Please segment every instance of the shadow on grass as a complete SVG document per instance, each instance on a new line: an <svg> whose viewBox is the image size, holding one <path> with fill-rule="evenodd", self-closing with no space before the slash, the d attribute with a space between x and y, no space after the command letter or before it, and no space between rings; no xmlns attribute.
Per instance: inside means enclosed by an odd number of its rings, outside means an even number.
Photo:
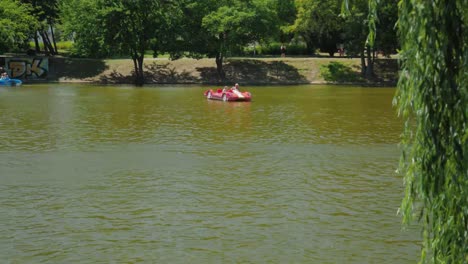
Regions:
<svg viewBox="0 0 468 264"><path fill-rule="evenodd" d="M145 66L145 82L150 83L192 83L197 82L198 79L189 72L187 71L178 72L176 68L170 66L170 63L159 64L154 62Z"/></svg>
<svg viewBox="0 0 468 264"><path fill-rule="evenodd" d="M82 79L91 78L97 76L103 72L108 68L103 60L93 59L76 59L60 58L54 57L49 60L49 73L47 79L52 80L58 80L62 78L71 79Z"/></svg>
<svg viewBox="0 0 468 264"><path fill-rule="evenodd" d="M339 62L331 62L326 65L322 65L320 69L320 73L325 81L332 83L355 83L375 85L392 86L396 85L399 77L398 72L398 61L395 59L376 59L374 63L374 74L371 78L365 79L360 73L360 67L356 65L352 67L343 64Z"/></svg>
<svg viewBox="0 0 468 264"><path fill-rule="evenodd" d="M361 82L364 80L359 73L359 66L350 67L339 62L332 61L328 64L320 66L320 73L325 81L333 83L340 83L357 82Z"/></svg>
<svg viewBox="0 0 468 264"><path fill-rule="evenodd" d="M300 74L296 68L280 60L276 61L264 61L253 59L228 60L224 65L224 70L226 74L225 80L219 80L217 72L215 67L198 67L193 71L181 70L169 63L153 62L144 65L145 83L164 83L168 84L172 83L189 84L196 83L215 84L240 82L246 84L299 84L308 83L308 81L304 76ZM79 79L83 80L92 79L98 79L100 83L106 84L117 83L135 83L133 71L128 74L115 70L108 73L102 74L109 69L104 60L55 58L50 63L51 74L48 80L71 79Z"/></svg>
<svg viewBox="0 0 468 264"><path fill-rule="evenodd" d="M101 76L99 78L100 83L105 84L118 84L127 83L125 84L135 83L135 77L134 79L133 75L124 75L114 69L110 74Z"/></svg>
<svg viewBox="0 0 468 264"><path fill-rule="evenodd" d="M297 69L281 61L276 61L266 62L258 60L246 59L226 62L223 68L226 74L226 78L225 82L240 82L252 84L258 84L287 83L295 84L302 83L308 83L307 79L299 73ZM216 68L212 67L205 67L196 69L200 74L200 81L204 83L221 83L216 72Z"/></svg>
<svg viewBox="0 0 468 264"><path fill-rule="evenodd" d="M157 83L163 84L180 83L195 83L199 80L197 78L186 71L178 72L175 67L171 67L169 63L159 64L161 63L152 62L154 63L144 64L144 75L146 84ZM134 70L131 70L129 75L125 75L115 70L114 70L108 74L103 75L99 77L99 82L105 84L127 83L130 84L135 82Z"/></svg>
<svg viewBox="0 0 468 264"><path fill-rule="evenodd" d="M375 60L374 69L377 77L376 81L385 84L394 85L398 82L399 74L399 69L398 60L394 59L377 59Z"/></svg>

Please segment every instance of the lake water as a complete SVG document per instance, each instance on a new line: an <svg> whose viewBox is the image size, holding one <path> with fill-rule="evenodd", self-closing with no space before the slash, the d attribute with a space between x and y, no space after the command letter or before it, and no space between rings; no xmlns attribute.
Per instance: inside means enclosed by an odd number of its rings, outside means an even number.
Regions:
<svg viewBox="0 0 468 264"><path fill-rule="evenodd" d="M7 263L390 263L415 263L419 257L420 234L416 226L403 230L397 211L403 196L403 180L395 172L399 158L398 142L402 126L391 103L395 88L368 88L337 86L265 86L248 88L254 96L251 103L209 101L203 98L203 86L147 86L143 88L65 84L44 84L0 89L0 257Z"/></svg>

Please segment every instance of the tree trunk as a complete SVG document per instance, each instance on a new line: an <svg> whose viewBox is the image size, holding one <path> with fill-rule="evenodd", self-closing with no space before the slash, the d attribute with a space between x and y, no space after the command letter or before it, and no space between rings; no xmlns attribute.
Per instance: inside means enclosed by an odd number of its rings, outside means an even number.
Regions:
<svg viewBox="0 0 468 264"><path fill-rule="evenodd" d="M44 49L46 53L47 54L56 55L56 53L52 46L48 37L48 36L47 32L39 31L40 34L42 38L44 45Z"/></svg>
<svg viewBox="0 0 468 264"><path fill-rule="evenodd" d="M52 37L53 46L54 48L55 54L58 54L58 51L55 37L54 32L54 30L52 24L49 24L50 29Z"/></svg>
<svg viewBox="0 0 468 264"><path fill-rule="evenodd" d="M316 55L315 52L315 45L308 41L306 41L306 49L308 54L314 56L312 55Z"/></svg>
<svg viewBox="0 0 468 264"><path fill-rule="evenodd" d="M225 78L225 73L223 67L223 55L220 53L219 52L216 56L216 61L217 71L218 77L221 82L224 82Z"/></svg>
<svg viewBox="0 0 468 264"><path fill-rule="evenodd" d="M362 76L365 76L367 70L365 58L364 51L365 53L364 49L362 52L361 50L361 72Z"/></svg>
<svg viewBox="0 0 468 264"><path fill-rule="evenodd" d="M44 52L46 56L50 55L50 50L48 48L48 44L47 46L48 41L46 37L44 35L42 31L38 31L38 32L41 37L43 44L43 46Z"/></svg>
<svg viewBox="0 0 468 264"><path fill-rule="evenodd" d="M39 53L40 51L40 46L38 38L38 33L36 32L34 36L35 45L35 49L36 53Z"/></svg>
<svg viewBox="0 0 468 264"><path fill-rule="evenodd" d="M310 37L309 37L305 34L303 34L301 35L305 42L306 46L306 50L307 54L312 56L316 54L315 53L316 46L313 42Z"/></svg>
<svg viewBox="0 0 468 264"><path fill-rule="evenodd" d="M135 84L138 86L143 86L144 82L144 76L143 65L144 55L137 55L136 53L132 56L133 64L134 62L135 80Z"/></svg>
<svg viewBox="0 0 468 264"><path fill-rule="evenodd" d="M373 60L371 55L372 55L371 49L368 45L367 50L367 65L366 72L365 74L367 79L368 79L374 76L373 65Z"/></svg>
<svg viewBox="0 0 468 264"><path fill-rule="evenodd" d="M143 54L139 56L138 60L139 72L138 76L139 76L137 84L142 86L143 85L145 80L144 75L143 63L144 61L144 53L141 53Z"/></svg>

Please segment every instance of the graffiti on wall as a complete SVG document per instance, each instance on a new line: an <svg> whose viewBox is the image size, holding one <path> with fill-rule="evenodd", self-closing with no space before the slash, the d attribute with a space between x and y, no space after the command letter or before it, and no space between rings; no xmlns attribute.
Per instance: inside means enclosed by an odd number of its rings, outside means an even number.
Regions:
<svg viewBox="0 0 468 264"><path fill-rule="evenodd" d="M9 72L10 78L27 79L45 79L49 71L48 58L35 57L35 58L5 58L6 70Z"/></svg>

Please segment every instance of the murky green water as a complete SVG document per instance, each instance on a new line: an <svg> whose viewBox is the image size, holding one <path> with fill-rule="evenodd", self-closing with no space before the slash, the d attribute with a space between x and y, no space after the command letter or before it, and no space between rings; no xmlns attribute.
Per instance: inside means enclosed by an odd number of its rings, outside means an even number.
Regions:
<svg viewBox="0 0 468 264"><path fill-rule="evenodd" d="M0 88L0 257L8 263L390 263L414 263L418 258L419 232L414 228L403 232L396 212L402 197L402 179L394 173L400 156L397 145L402 127L391 105L394 88L363 88L323 86L251 87L254 98L252 103L228 103L204 100L202 93L207 87L193 86L154 86L141 89L123 86L59 85L25 85L20 88Z"/></svg>

